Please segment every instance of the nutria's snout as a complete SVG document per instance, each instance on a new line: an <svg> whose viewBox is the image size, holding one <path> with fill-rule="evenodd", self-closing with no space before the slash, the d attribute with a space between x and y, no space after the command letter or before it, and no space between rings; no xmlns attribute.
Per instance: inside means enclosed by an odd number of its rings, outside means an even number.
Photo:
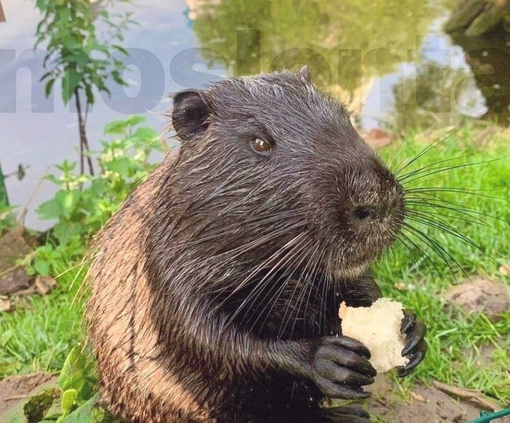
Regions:
<svg viewBox="0 0 510 423"><path fill-rule="evenodd" d="M342 169L343 176L335 188L334 202L330 204L335 211L329 227L331 242L327 243L327 247L334 259L327 261L327 272L331 274L333 278L355 277L364 272L389 247L394 243L403 225L405 214L404 190L395 177L378 159L371 160L362 160L350 167Z"/></svg>
<svg viewBox="0 0 510 423"><path fill-rule="evenodd" d="M371 224L375 222L382 222L386 221L394 227L398 226L400 227L403 221L405 210L404 199L402 190L398 184L388 193L380 193L382 196L374 195L374 201L370 202L361 202L358 204L353 204L351 212L351 222L355 225L362 225Z"/></svg>

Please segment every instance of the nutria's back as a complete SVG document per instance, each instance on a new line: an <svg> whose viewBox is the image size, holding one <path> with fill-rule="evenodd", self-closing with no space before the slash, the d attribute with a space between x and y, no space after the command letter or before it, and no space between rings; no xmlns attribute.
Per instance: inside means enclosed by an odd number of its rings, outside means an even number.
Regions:
<svg viewBox="0 0 510 423"><path fill-rule="evenodd" d="M177 422L186 421L177 415L172 421L167 416L175 410L168 407L163 399L171 396L190 412L198 410L193 400L167 370L163 351L158 348L157 331L150 317L151 297L145 274L146 257L144 247L147 230L145 223L152 210L151 203L145 200L153 196L164 176L164 172L170 170L177 157L173 154L137 189L96 240L97 254L90 272L93 283L87 313L90 323L90 336L96 352L101 376L101 394L113 413L126 417L129 421Z"/></svg>
<svg viewBox="0 0 510 423"><path fill-rule="evenodd" d="M98 358L102 395L113 412L132 422L262 421L292 419L288 409L303 417L303 410L315 410L322 396L351 397L365 396L360 386L373 382L374 370L365 358L367 351L357 342L339 336L338 303L343 299L354 304L369 304L381 294L367 272L371 263L393 242L405 216L402 189L393 176L355 132L343 107L319 93L310 81L306 68L299 73L283 72L242 79L224 80L203 91L187 90L175 95L171 121L182 143L179 152L167 158L127 200L99 236L94 247L96 255L90 272L91 296L87 309L91 341Z"/></svg>

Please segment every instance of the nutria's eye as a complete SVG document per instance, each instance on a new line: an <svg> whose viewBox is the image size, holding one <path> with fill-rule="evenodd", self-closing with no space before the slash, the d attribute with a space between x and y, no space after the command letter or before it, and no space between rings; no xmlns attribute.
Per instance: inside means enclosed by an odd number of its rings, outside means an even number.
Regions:
<svg viewBox="0 0 510 423"><path fill-rule="evenodd" d="M270 154L270 153L272 149L272 145L268 142L260 138L256 138L251 142L251 146L254 151L259 154L266 155Z"/></svg>

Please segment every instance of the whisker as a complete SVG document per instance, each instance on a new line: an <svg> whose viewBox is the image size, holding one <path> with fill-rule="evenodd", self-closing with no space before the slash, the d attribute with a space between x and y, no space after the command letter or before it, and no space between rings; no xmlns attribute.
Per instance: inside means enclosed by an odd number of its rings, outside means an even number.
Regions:
<svg viewBox="0 0 510 423"><path fill-rule="evenodd" d="M310 295L314 287L314 277L315 270L319 264L319 260L315 260L315 257L320 246L317 242L314 248L308 251L308 260L305 266L305 270L301 276L302 288L299 293L297 303L295 304L291 304L295 294L300 284L297 283L292 295L291 300L288 302L287 311L294 305L293 312L284 314L289 316L287 319L284 318L280 327L278 336L280 337L284 331L288 323L292 320L292 325L290 333L290 336L292 336L303 301L306 296L305 310L304 310L302 315L307 316L307 310L310 300ZM295 311L296 317L295 319L291 319ZM314 262L313 267L309 264ZM308 295L305 294L308 290Z"/></svg>
<svg viewBox="0 0 510 423"><path fill-rule="evenodd" d="M435 228L446 232L470 245L479 251L485 256L489 258L495 262L495 263L499 264L497 260L484 250L470 238L456 231L454 227L448 223L440 219L435 220L430 218L426 215L415 212L408 217L408 219L416 222L424 224L426 226L430 226Z"/></svg>
<svg viewBox="0 0 510 423"><path fill-rule="evenodd" d="M262 315L266 316L261 324L265 324L269 317L276 304L279 297L284 291L291 279L289 275L285 280L272 296L270 297L268 301L265 301L265 305L261 311L260 309L258 316L252 324L252 329L259 320ZM296 258L299 258L299 253L302 256L297 263L299 263L306 258L306 254L307 242L304 246L300 246L300 250L298 250L294 256L290 257L288 261L283 264L290 264L293 269L292 274L298 269L299 264L293 265ZM256 300L260 294L259 292L251 301L252 302ZM263 300L265 300L270 293L269 291L264 297Z"/></svg>
<svg viewBox="0 0 510 423"><path fill-rule="evenodd" d="M404 223L404 227L409 231L413 233L417 238L421 238L443 261L449 269L453 277L456 278L454 270L449 260L450 259L467 278L467 273L463 269L456 259L451 255L444 244L432 238L428 234L421 230L413 226L408 223Z"/></svg>
<svg viewBox="0 0 510 423"><path fill-rule="evenodd" d="M481 220L481 218L489 219L505 223L509 223L506 219L483 212L467 206L466 204L448 200L433 194L422 193L418 195L405 196L406 205L417 207L437 208L446 210L472 218L477 223L492 227L486 220ZM453 217L456 215L450 214L445 216Z"/></svg>
<svg viewBox="0 0 510 423"><path fill-rule="evenodd" d="M479 162L475 162L465 163L449 166L438 168L431 167L427 173L420 174L414 177L412 177L403 181L399 177L399 181L403 182L404 184L408 186L413 183L429 176L438 174L450 171L456 169L464 168L481 165L501 160L501 158L495 158L497 159L484 160ZM432 179L425 180L425 182L429 182L435 179L431 178Z"/></svg>
<svg viewBox="0 0 510 423"><path fill-rule="evenodd" d="M265 282L279 269L281 265L286 263L290 259L288 258L293 256L296 245L299 246L298 242L289 250L285 254L281 259L279 255L290 245L294 244L298 240L304 237L305 233L301 233L288 243L277 251L268 259L259 264L233 291L227 298L228 299L246 285L254 276L275 259L279 259L263 277L257 284L257 285L249 294L238 307L236 311L230 316L225 326L228 326L239 314L244 307L251 302L252 297L257 296L261 292Z"/></svg>
<svg viewBox="0 0 510 423"><path fill-rule="evenodd" d="M397 177L400 173L407 168L426 154L434 148L443 143L451 137L458 129L458 127L454 127L436 141L430 144L419 152L419 153L410 160L401 168L401 162L394 173Z"/></svg>
<svg viewBox="0 0 510 423"><path fill-rule="evenodd" d="M416 270L423 261L428 271L432 273L435 271L436 274L440 274L439 269L424 250L409 237L405 232L401 232L396 240L404 246L403 252L410 252L411 256L415 256L417 251L422 255L417 258L415 263L406 270L411 273L415 268ZM434 268L433 270L429 267L429 263Z"/></svg>
<svg viewBox="0 0 510 423"><path fill-rule="evenodd" d="M413 176L418 175L431 170L432 169L437 169L437 166L441 164L457 160L460 160L464 158L471 157L471 154L465 154L467 155L457 156L451 157L444 159L438 161L410 171L405 174L398 177L398 180L403 183L409 178Z"/></svg>
<svg viewBox="0 0 510 423"><path fill-rule="evenodd" d="M446 206L442 207L440 205L430 204L426 204L410 202L409 205L414 205L421 208L419 209L408 209L407 214L417 213L441 217L453 219L467 223L480 225L492 229L496 229L496 227L476 216L469 215L469 213L459 209L454 209ZM438 208L442 208L449 211L452 210L456 213L467 216L467 217L459 216L455 214L447 214L432 210L422 210L421 207L426 208L430 208L434 209Z"/></svg>

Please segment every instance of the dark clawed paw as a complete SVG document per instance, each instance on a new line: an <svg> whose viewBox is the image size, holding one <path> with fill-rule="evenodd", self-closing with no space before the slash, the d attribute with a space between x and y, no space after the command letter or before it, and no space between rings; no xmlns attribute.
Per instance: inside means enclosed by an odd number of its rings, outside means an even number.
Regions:
<svg viewBox="0 0 510 423"><path fill-rule="evenodd" d="M424 337L426 333L426 327L422 322L417 319L415 314L408 310L404 310L404 317L401 329L402 333L406 334L406 345L402 352L402 356L405 356L409 358L409 363L404 367L399 367L397 373L399 377L404 377L411 373L414 369L424 358L428 347Z"/></svg>
<svg viewBox="0 0 510 423"><path fill-rule="evenodd" d="M358 406L350 405L324 409L323 414L325 421L329 422L344 423L370 423L370 416L368 412L362 408Z"/></svg>
<svg viewBox="0 0 510 423"><path fill-rule="evenodd" d="M326 337L320 340L320 344L316 350L311 365L311 377L323 394L329 397L335 398L352 399L360 399L370 397L369 393L363 391L362 386L374 383L375 370L368 360L370 353L360 342L348 337Z"/></svg>

